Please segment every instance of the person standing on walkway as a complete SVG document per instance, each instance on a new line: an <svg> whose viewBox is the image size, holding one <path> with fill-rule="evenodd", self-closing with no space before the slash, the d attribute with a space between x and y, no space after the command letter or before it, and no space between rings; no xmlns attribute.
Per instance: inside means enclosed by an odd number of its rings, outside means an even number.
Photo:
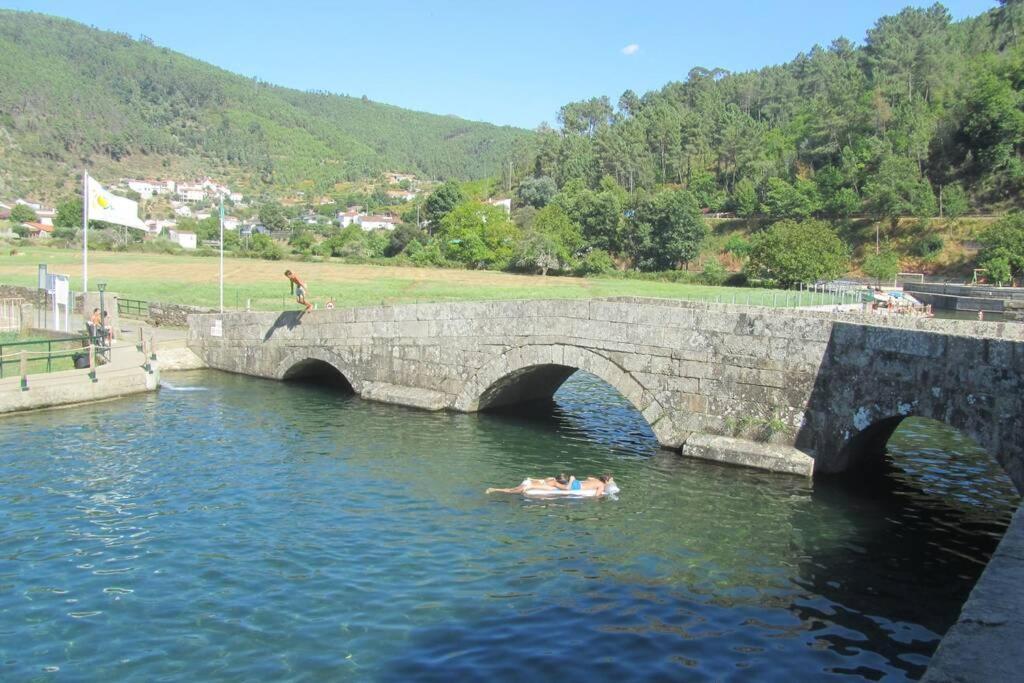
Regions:
<svg viewBox="0 0 1024 683"><path fill-rule="evenodd" d="M306 296L308 289L307 285L295 274L290 270L286 270L284 274L289 280L294 293L296 297L297 302L305 306L305 312L311 311L313 305L307 301Z"/></svg>

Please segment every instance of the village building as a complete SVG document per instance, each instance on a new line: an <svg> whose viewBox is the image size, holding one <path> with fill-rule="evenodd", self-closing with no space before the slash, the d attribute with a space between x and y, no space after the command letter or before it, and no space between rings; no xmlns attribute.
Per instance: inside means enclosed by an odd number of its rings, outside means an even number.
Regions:
<svg viewBox="0 0 1024 683"><path fill-rule="evenodd" d="M183 249L193 250L197 248L197 237L196 233L188 231L180 231L176 229L168 230L168 238L172 241L178 243Z"/></svg>
<svg viewBox="0 0 1024 683"><path fill-rule="evenodd" d="M34 239L42 238L47 239L52 236L53 226L44 224L39 222L29 222L21 224L27 229L27 237Z"/></svg>
<svg viewBox="0 0 1024 683"><path fill-rule="evenodd" d="M392 215L365 215L359 218L358 222L361 228L365 231L369 231L381 229L392 230L395 228L397 221Z"/></svg>
<svg viewBox="0 0 1024 683"><path fill-rule="evenodd" d="M361 207L351 207L344 212L339 212L336 217L341 227L346 227L354 223L358 223L360 219L366 215L366 214L361 211Z"/></svg>
<svg viewBox="0 0 1024 683"><path fill-rule="evenodd" d="M417 193L412 191L404 190L389 190L385 193L389 198L396 199L405 202L411 201L417 197Z"/></svg>

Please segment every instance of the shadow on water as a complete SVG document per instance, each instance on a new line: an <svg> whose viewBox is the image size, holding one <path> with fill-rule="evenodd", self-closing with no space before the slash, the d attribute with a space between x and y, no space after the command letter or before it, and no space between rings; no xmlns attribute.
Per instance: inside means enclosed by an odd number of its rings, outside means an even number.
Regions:
<svg viewBox="0 0 1024 683"><path fill-rule="evenodd" d="M796 528L811 529L824 508L840 509L855 520L854 532L841 545L819 544L821 536L809 535L802 541L808 556L799 566L799 585L829 601L794 602L793 609L815 631L829 631L827 624L840 624L846 632L824 632L816 638L841 653L853 653L864 647L865 639L876 644L877 651L912 678L921 677L941 637L955 621L962 606L998 544L1012 516L1017 497L1011 481L986 451L952 427L935 420L916 418L906 420L888 441L875 469L844 480L840 475L816 481L810 502L795 514ZM877 679L870 671L836 669L836 673L850 673Z"/></svg>

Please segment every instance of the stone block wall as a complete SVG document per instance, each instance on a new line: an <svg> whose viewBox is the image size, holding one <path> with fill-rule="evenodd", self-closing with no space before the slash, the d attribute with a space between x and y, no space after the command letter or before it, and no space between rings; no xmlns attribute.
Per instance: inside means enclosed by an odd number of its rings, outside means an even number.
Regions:
<svg viewBox="0 0 1024 683"><path fill-rule="evenodd" d="M188 315L199 313L212 313L214 309L169 303L155 302L149 302L148 307L147 322L155 326L178 327L188 327Z"/></svg>
<svg viewBox="0 0 1024 683"><path fill-rule="evenodd" d="M396 397L417 394L416 404L472 411L553 392L565 374L557 367L582 369L607 381L638 409L664 447L679 448L693 434L717 435L797 447L814 460L815 469L838 472L855 462L846 443L873 426L914 413L938 418L964 430L1000 457L1018 485L1024 488L1024 370L1024 326L1013 323L987 323L789 310L630 298L585 301L518 301L407 305L311 312L259 313L230 312L215 317L223 320L223 336L212 336L213 315L190 315L189 346L214 368L281 379L297 364L316 359L340 370L358 393Z"/></svg>

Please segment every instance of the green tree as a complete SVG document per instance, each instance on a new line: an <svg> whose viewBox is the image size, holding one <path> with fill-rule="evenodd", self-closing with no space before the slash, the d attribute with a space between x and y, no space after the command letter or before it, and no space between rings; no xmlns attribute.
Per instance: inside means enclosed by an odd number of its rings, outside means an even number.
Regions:
<svg viewBox="0 0 1024 683"><path fill-rule="evenodd" d="M466 201L466 197L457 183L448 180L428 196L423 207L423 218L431 226L431 230L435 230L445 216L457 206Z"/></svg>
<svg viewBox="0 0 1024 683"><path fill-rule="evenodd" d="M935 215L937 209L934 194L927 180L922 177L916 164L913 160L902 157L888 156L880 164L877 172L869 179L864 188L865 200L873 217L879 222L888 220L894 229L897 225L900 217L910 215L925 218ZM880 249L880 229L876 222L876 254Z"/></svg>
<svg viewBox="0 0 1024 683"><path fill-rule="evenodd" d="M798 185L793 185L780 178L770 178L764 204L768 215L774 220L790 219L795 220L801 220L810 217L818 207L816 188L808 181L798 181Z"/></svg>
<svg viewBox="0 0 1024 683"><path fill-rule="evenodd" d="M940 215L952 221L955 221L967 213L969 206L969 200L967 195L962 186L957 183L953 183L942 188L940 192Z"/></svg>
<svg viewBox="0 0 1024 683"><path fill-rule="evenodd" d="M63 202L58 205L54 221L54 226L60 228L81 228L83 215L83 206L81 197L76 197Z"/></svg>
<svg viewBox="0 0 1024 683"><path fill-rule="evenodd" d="M694 195L686 190L666 190L655 195L639 194L632 207L632 214L627 222L627 230L633 239L633 258L642 269L677 269L680 263L687 263L696 257L707 234L707 226Z"/></svg>
<svg viewBox="0 0 1024 683"><path fill-rule="evenodd" d="M289 221L287 216L282 206L276 202L266 202L260 207L258 216L260 221L264 226L273 231L283 231L288 229Z"/></svg>
<svg viewBox="0 0 1024 683"><path fill-rule="evenodd" d="M748 220L756 214L759 203L755 184L748 178L742 178L736 184L733 193L733 203L736 213L741 217Z"/></svg>
<svg viewBox="0 0 1024 683"><path fill-rule="evenodd" d="M251 236L249 246L249 252L258 258L269 260L280 260L284 257L284 253L280 246L267 235L256 233Z"/></svg>
<svg viewBox="0 0 1024 683"><path fill-rule="evenodd" d="M546 275L549 269L565 269L569 268L584 245L583 237L578 225L574 224L559 206L551 205L542 209L537 213L531 229L525 233L518 247L514 260L519 267L539 270L542 275Z"/></svg>
<svg viewBox="0 0 1024 683"><path fill-rule="evenodd" d="M861 269L868 277L873 278L876 282L891 281L895 278L899 271L899 258L897 254L889 249L876 254L871 254L866 257Z"/></svg>
<svg viewBox="0 0 1024 683"><path fill-rule="evenodd" d="M506 265L512 255L518 236L518 231L502 208L467 200L455 207L442 218L437 238L445 258L472 267L480 268Z"/></svg>
<svg viewBox="0 0 1024 683"><path fill-rule="evenodd" d="M978 238L983 247L979 255L979 266L988 270L989 278L999 283L1009 283L1013 278L1021 276L1024 271L1024 212L1015 212L988 226Z"/></svg>
<svg viewBox="0 0 1024 683"><path fill-rule="evenodd" d="M17 204L11 209L10 217L11 222L20 224L21 223L35 222L38 221L38 217L34 210L27 206L22 204Z"/></svg>
<svg viewBox="0 0 1024 683"><path fill-rule="evenodd" d="M411 243L416 242L421 245L425 244L428 239L427 235L415 224L405 223L401 223L391 232L388 245L384 252L385 256L392 257L396 256L404 252Z"/></svg>
<svg viewBox="0 0 1024 683"><path fill-rule="evenodd" d="M849 265L849 257L847 247L828 224L818 220L808 220L800 222L786 220L776 223L767 230L753 236L751 240L751 250L746 269L752 277L772 279L784 285L833 279L843 274Z"/></svg>
<svg viewBox="0 0 1024 683"><path fill-rule="evenodd" d="M558 191L555 181L551 177L544 176L542 177L530 177L523 180L518 189L518 196L521 203L525 205L529 205L539 209L544 207L548 204Z"/></svg>

